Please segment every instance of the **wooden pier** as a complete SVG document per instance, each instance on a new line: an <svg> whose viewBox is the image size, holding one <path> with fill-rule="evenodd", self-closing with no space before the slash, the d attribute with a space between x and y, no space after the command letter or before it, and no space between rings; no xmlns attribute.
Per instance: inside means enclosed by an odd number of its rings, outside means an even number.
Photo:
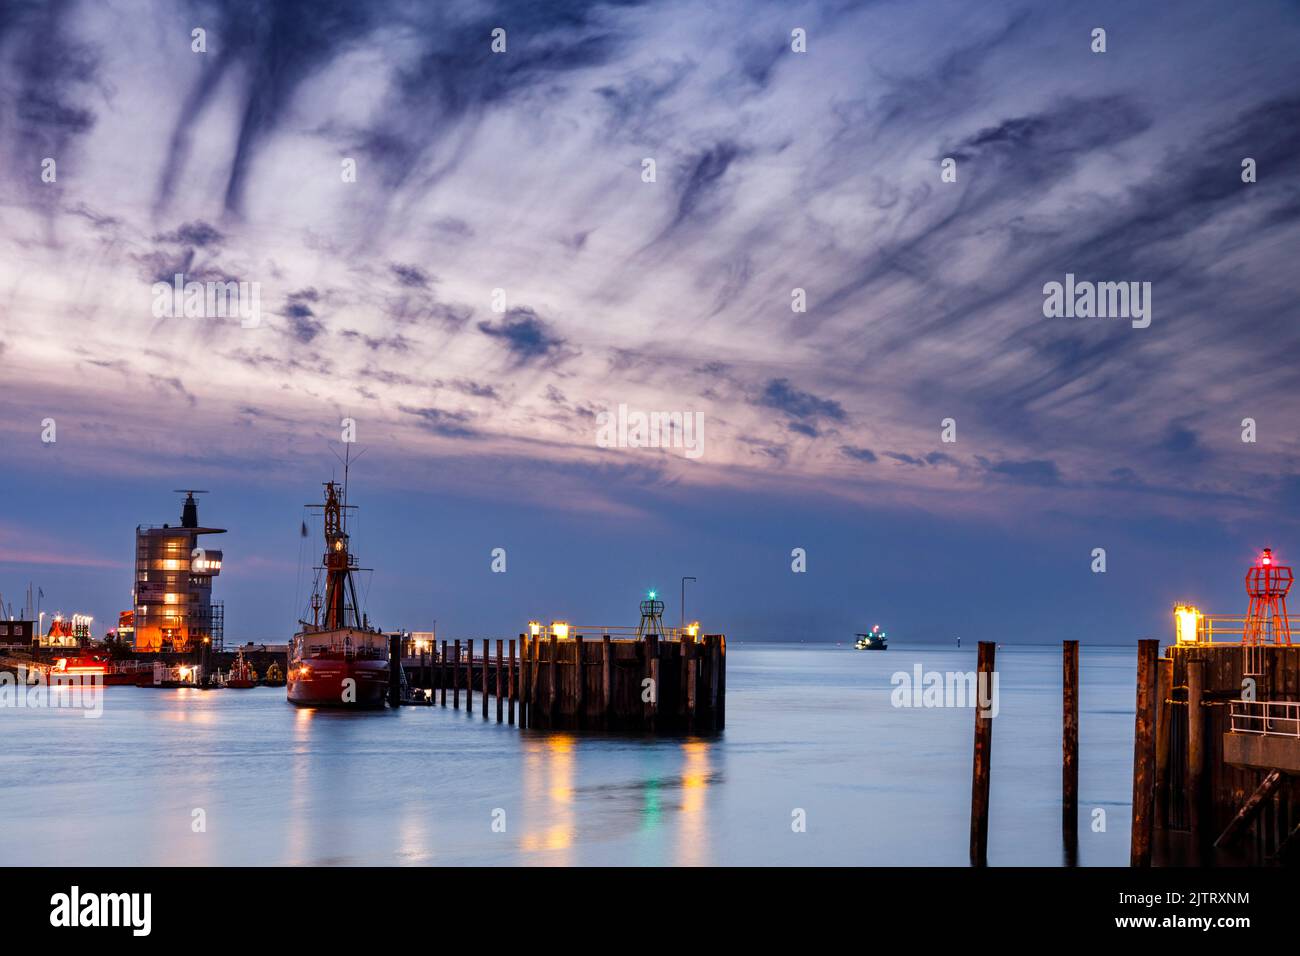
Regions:
<svg viewBox="0 0 1300 956"><path fill-rule="evenodd" d="M1174 643L1150 668L1139 667L1139 701L1150 698L1155 719L1149 733L1142 733L1142 713L1135 745L1134 863L1174 865L1254 864L1293 861L1300 855L1300 703L1300 644ZM1151 766L1151 787L1138 786L1139 776L1145 781Z"/></svg>
<svg viewBox="0 0 1300 956"><path fill-rule="evenodd" d="M447 706L460 710L463 693L466 715L475 713L475 694L481 717L534 730L600 730L643 733L713 734L725 727L726 642L725 635L624 637L604 634L563 636L520 634L516 640L483 639L443 642L422 656L409 654L402 660L409 692L402 703Z"/></svg>

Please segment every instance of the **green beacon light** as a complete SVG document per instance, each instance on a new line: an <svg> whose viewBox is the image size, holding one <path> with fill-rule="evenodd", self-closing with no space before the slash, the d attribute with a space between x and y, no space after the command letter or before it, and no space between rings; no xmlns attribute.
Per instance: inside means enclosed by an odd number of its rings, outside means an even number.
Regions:
<svg viewBox="0 0 1300 956"><path fill-rule="evenodd" d="M648 597L651 601L655 599L657 595L655 590L650 590L648 593Z"/></svg>

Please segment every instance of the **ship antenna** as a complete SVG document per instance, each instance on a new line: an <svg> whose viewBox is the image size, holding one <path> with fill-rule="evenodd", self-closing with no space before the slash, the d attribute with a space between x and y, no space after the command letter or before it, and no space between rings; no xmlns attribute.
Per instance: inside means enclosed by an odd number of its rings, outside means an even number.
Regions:
<svg viewBox="0 0 1300 956"><path fill-rule="evenodd" d="M350 458L351 442L345 442L345 456L338 456L337 451L330 449L344 466L344 478L342 492L340 523L340 530L346 531L347 500L348 492L348 478L350 467ZM358 452L358 459L369 449L363 449Z"/></svg>

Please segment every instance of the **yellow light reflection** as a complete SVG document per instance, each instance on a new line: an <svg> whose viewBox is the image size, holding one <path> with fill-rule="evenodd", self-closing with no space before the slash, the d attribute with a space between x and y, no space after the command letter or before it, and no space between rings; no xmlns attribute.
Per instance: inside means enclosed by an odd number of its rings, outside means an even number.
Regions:
<svg viewBox="0 0 1300 956"><path fill-rule="evenodd" d="M546 800L543 808L548 822L542 829L524 833L520 841L520 848L526 852L549 851L560 854L554 858L548 858L546 862L569 866L571 862L571 851L575 841L576 825L575 793L576 739L573 735L557 733L547 737L540 747L531 748L525 763L525 795L536 793L545 794Z"/></svg>
<svg viewBox="0 0 1300 956"><path fill-rule="evenodd" d="M682 744L684 765L680 780L682 797L680 809L676 866L698 866L709 862L707 817L706 808L707 791L712 776L709 744L703 741L689 741Z"/></svg>

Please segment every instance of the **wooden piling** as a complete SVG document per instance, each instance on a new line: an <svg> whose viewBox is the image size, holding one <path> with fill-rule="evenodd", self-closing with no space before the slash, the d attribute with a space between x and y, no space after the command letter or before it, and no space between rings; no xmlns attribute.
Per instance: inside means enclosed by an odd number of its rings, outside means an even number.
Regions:
<svg viewBox="0 0 1300 956"><path fill-rule="evenodd" d="M558 639L553 633L549 638L548 687L548 699L547 703L548 727L554 727L558 701L557 671Z"/></svg>
<svg viewBox="0 0 1300 956"><path fill-rule="evenodd" d="M583 636L579 634L574 636L575 668L574 715L576 726L581 728L584 722L585 714L585 675L583 658L584 644Z"/></svg>
<svg viewBox="0 0 1300 956"><path fill-rule="evenodd" d="M519 670L517 691L518 717L518 726L522 729L528 726L527 704L528 700L528 659L530 638L522 634L519 639Z"/></svg>
<svg viewBox="0 0 1300 956"><path fill-rule="evenodd" d="M541 645L540 636L535 636L531 638L530 656L531 654L529 684L529 727L534 728L538 726L537 709L539 702L540 667L540 649Z"/></svg>
<svg viewBox="0 0 1300 956"><path fill-rule="evenodd" d="M508 655L508 721L510 725L515 725L515 712L517 696L516 665L516 641L512 638L509 642Z"/></svg>
<svg viewBox="0 0 1300 956"><path fill-rule="evenodd" d="M473 671L474 643L473 639L466 639L466 712L467 716L471 716L473 711Z"/></svg>
<svg viewBox="0 0 1300 956"><path fill-rule="evenodd" d="M496 700L496 723L503 723L504 694L503 677L503 639L496 639L496 646L495 690Z"/></svg>
<svg viewBox="0 0 1300 956"><path fill-rule="evenodd" d="M685 687L686 711L686 726L689 732L697 732L697 653L698 646L694 640L683 637L681 641L681 647L686 676Z"/></svg>
<svg viewBox="0 0 1300 956"><path fill-rule="evenodd" d="M647 635L643 640L644 666L644 678L638 693L643 699L647 698L645 680L649 681L649 695L644 704L645 721L648 729L652 732L656 730L658 713L658 689L659 667L658 640L655 635Z"/></svg>
<svg viewBox="0 0 1300 956"><path fill-rule="evenodd" d="M1130 865L1136 867L1149 867L1151 863L1152 822L1154 806L1155 766L1156 684L1159 641L1152 639L1139 640L1137 668L1131 842Z"/></svg>
<svg viewBox="0 0 1300 956"><path fill-rule="evenodd" d="M972 793L970 839L970 859L973 866L987 866L987 854L992 732L992 717L984 714L981 705L986 695L991 695L992 679L995 663L995 643L982 641L978 643Z"/></svg>
<svg viewBox="0 0 1300 956"><path fill-rule="evenodd" d="M460 674L460 639L454 640L452 668L453 703L454 709L459 709L460 690L459 692Z"/></svg>
<svg viewBox="0 0 1300 956"><path fill-rule="evenodd" d="M709 639L709 670L710 674L709 689L709 731L716 733L719 728L718 717L719 709L721 670L721 635L711 635Z"/></svg>
<svg viewBox="0 0 1300 956"><path fill-rule="evenodd" d="M444 708L446 705L447 678L446 672L448 653L447 640L441 641L441 652L438 664L438 682L440 694L440 703Z"/></svg>
<svg viewBox="0 0 1300 956"><path fill-rule="evenodd" d="M602 699L601 703L602 717L602 726L609 727L612 704L612 652L610 635L606 634L602 636L601 652L602 680Z"/></svg>
<svg viewBox="0 0 1300 956"><path fill-rule="evenodd" d="M1187 736L1186 789L1189 828L1195 845L1199 845L1204 836L1204 809L1205 723L1203 705L1205 681L1205 662L1200 660L1189 660L1187 664L1188 720Z"/></svg>
<svg viewBox="0 0 1300 956"><path fill-rule="evenodd" d="M426 675L425 669L426 665L426 653L424 644L421 641L420 652L420 658L418 684L422 690ZM432 679L430 670L429 683L429 687L432 688Z"/></svg>
<svg viewBox="0 0 1300 956"><path fill-rule="evenodd" d="M718 668L717 679L718 683L716 715L715 720L715 731L722 731L725 727L726 689L726 635L718 635Z"/></svg>
<svg viewBox="0 0 1300 956"><path fill-rule="evenodd" d="M519 635L519 702L519 728L529 727L528 719L530 716L528 712L528 667L529 637L525 635Z"/></svg>
<svg viewBox="0 0 1300 956"><path fill-rule="evenodd" d="M481 715L483 719L487 719L488 715L489 696L488 685L488 679L490 652L489 639L482 639L482 646L483 650L482 661L481 694L482 698Z"/></svg>
<svg viewBox="0 0 1300 956"><path fill-rule="evenodd" d="M1171 722L1173 707L1171 700L1172 690L1173 660L1169 657L1162 657L1157 660L1157 713L1156 752L1154 829L1165 829L1168 823L1170 750L1172 733Z"/></svg>
<svg viewBox="0 0 1300 956"><path fill-rule="evenodd" d="M1078 828L1078 792L1079 776L1078 772L1079 724L1079 645L1077 640L1065 640L1063 644L1063 658L1062 819L1063 836L1068 850L1077 844Z"/></svg>

